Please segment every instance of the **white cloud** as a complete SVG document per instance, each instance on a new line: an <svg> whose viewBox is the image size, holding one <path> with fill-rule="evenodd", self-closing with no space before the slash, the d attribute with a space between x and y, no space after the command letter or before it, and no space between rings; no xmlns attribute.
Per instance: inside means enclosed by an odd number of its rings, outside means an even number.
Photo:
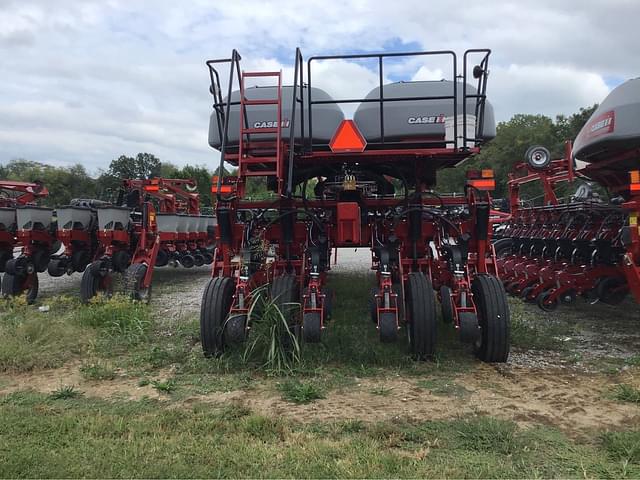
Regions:
<svg viewBox="0 0 640 480"><path fill-rule="evenodd" d="M460 1L453 10L449 2L358 0L347 2L327 0L292 1L236 0L231 2L150 0L0 0L0 163L15 157L65 164L81 162L94 172L119 155L146 150L174 163L215 163L218 154L207 146L206 139L211 102L205 59L227 57L235 46L241 51L244 69L283 70L286 79L291 79L294 47L301 46L305 55L399 50L452 49L460 55L465 48L492 47L488 93L499 119L508 119L514 112L568 114L602 99L610 88L605 83L638 75L636 22L640 15L638 0L589 1L585 0ZM363 95L378 84L377 72L371 63L339 62L315 65L313 83L343 98ZM446 64L414 58L385 65L385 80L446 78L450 74Z"/></svg>
<svg viewBox="0 0 640 480"><path fill-rule="evenodd" d="M600 74L587 71L581 71L566 67L547 65L511 65L507 67L496 67L491 69L487 94L493 104L498 120L506 120L515 112L519 113L544 114L552 117L560 113L568 113L577 112L579 108L592 105L601 101L608 94L609 88Z"/></svg>

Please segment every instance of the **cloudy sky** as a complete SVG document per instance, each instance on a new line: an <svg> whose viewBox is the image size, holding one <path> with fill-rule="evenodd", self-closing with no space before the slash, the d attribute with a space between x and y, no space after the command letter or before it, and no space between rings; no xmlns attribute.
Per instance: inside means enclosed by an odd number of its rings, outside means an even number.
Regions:
<svg viewBox="0 0 640 480"><path fill-rule="evenodd" d="M488 94L499 120L505 120L515 113L569 114L601 100L615 85L640 74L639 32L640 0L523 0L515 1L347 0L184 0L0 0L0 164L18 157L59 165L83 163L92 174L107 166L113 157L147 151L176 164L213 164L218 155L207 146L208 117L211 103L205 59L228 56L234 46L242 53L244 69L281 69L290 77L295 46L300 46L305 57L322 54L451 49L461 53L465 48L492 48ZM360 62L318 69L318 81L335 96L364 93L376 83L376 72ZM441 65L401 62L387 72L389 80L438 78L446 75Z"/></svg>

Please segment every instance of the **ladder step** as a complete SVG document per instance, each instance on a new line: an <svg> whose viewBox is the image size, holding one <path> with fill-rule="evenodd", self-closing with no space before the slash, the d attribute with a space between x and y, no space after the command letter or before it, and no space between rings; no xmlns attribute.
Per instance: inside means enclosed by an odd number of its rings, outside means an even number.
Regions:
<svg viewBox="0 0 640 480"><path fill-rule="evenodd" d="M247 77L280 77L281 73L282 72L276 71L278 72L246 72L242 71L242 77L246 78Z"/></svg>
<svg viewBox="0 0 640 480"><path fill-rule="evenodd" d="M240 172L242 176L263 176L276 175L278 171L274 170L250 170L244 169Z"/></svg>
<svg viewBox="0 0 640 480"><path fill-rule="evenodd" d="M277 163L277 161L276 157L248 157L250 158L245 158L240 161L244 164L270 164Z"/></svg>
<svg viewBox="0 0 640 480"><path fill-rule="evenodd" d="M246 97L242 103L242 104L247 106L252 105L275 105L279 104L278 99L246 99Z"/></svg>
<svg viewBox="0 0 640 480"><path fill-rule="evenodd" d="M243 135L250 134L274 134L278 133L279 128L275 127L271 127L273 128L254 128L242 129L242 133Z"/></svg>

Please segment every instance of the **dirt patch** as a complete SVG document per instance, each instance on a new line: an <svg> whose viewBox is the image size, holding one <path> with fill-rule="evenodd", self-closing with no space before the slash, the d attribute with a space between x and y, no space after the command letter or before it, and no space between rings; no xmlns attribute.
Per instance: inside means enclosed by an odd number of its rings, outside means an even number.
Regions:
<svg viewBox="0 0 640 480"><path fill-rule="evenodd" d="M437 420L469 415L488 415L514 421L523 426L538 424L553 425L573 436L581 435L595 429L602 430L640 426L640 409L634 405L621 403L610 399L610 392L618 382L604 375L590 376L563 372L537 371L510 367L507 372L483 365L468 374L457 376L453 381L467 392L463 395L442 396L419 386L419 379L403 378L364 379L348 391L332 392L325 398L308 405L292 405L265 389L248 392L240 401L248 407L265 415L289 417L301 421L359 420L364 421L382 421L397 418L409 418L415 420ZM381 396L371 392L383 389L389 393ZM629 373L625 381L636 381Z"/></svg>
<svg viewBox="0 0 640 480"><path fill-rule="evenodd" d="M152 398L161 398L160 394L150 385L139 386L137 380L117 374L116 379L105 381L97 381L87 380L80 374L80 362L71 362L60 368L22 374L15 374L5 378L0 387L0 393L5 394L22 390L32 390L48 394L58 389L62 386L73 386L86 396L91 397L110 399L120 398L134 400L139 400L145 397Z"/></svg>
<svg viewBox="0 0 640 480"><path fill-rule="evenodd" d="M634 370L615 376L569 372L565 370L539 370L510 366L477 365L472 372L445 379L460 388L451 388L451 394L429 389L429 379L417 377L392 377L357 379L355 385L345 389L328 392L326 397L310 404L298 405L284 401L276 389L275 381L265 381L248 390L238 390L186 397L176 401L169 396L158 392L151 385L139 386L137 379L121 376L109 381L88 381L81 376L77 362L58 369L10 376L0 388L0 393L4 394L18 390L31 389L48 394L63 385L73 385L87 396L109 399L122 398L136 400L146 397L168 400L170 408L180 408L198 402L206 402L218 405L239 404L265 416L285 417L300 422L358 420L366 422L386 421L398 418L405 418L418 421L448 419L471 415L487 415L514 421L524 427L540 424L554 426L574 437L584 436L595 430L601 431L640 427L640 409L637 405L619 402L611 398L611 392L619 382L640 385L640 380ZM173 372L167 371L155 376L170 377Z"/></svg>

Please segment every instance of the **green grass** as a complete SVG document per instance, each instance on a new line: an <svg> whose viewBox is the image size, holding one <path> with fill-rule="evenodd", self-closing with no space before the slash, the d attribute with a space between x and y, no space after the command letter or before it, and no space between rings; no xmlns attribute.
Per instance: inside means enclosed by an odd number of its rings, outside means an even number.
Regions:
<svg viewBox="0 0 640 480"><path fill-rule="evenodd" d="M631 403L640 404L640 389L634 387L630 385L625 384L621 384L616 387L614 391L614 397L618 400Z"/></svg>
<svg viewBox="0 0 640 480"><path fill-rule="evenodd" d="M250 477L317 478L321 477L368 478L413 477L448 478L616 477L640 475L639 432L607 434L591 443L580 443L549 427L519 428L513 423L488 417L478 417L439 421L408 422L402 419L378 423L353 421L300 423L258 415L237 404L224 405L194 404L177 409L164 407L164 403L150 400L109 402L82 397L63 402L52 401L47 396L30 392L18 392L0 397L0 450L4 458L0 465L0 477Z"/></svg>
<svg viewBox="0 0 640 480"><path fill-rule="evenodd" d="M168 379L166 380L154 380L150 382L151 386L158 391L164 393L171 393L175 391L178 387L177 382L173 379Z"/></svg>
<svg viewBox="0 0 640 480"><path fill-rule="evenodd" d="M0 301L0 336L2 343L0 350L0 371L26 371L37 369L61 367L66 361L93 351L99 355L111 357L114 353L123 352L147 338L151 325L149 307L115 295L113 299L98 299L90 305L81 305L78 299L67 297L55 297L48 299L47 304L50 308L48 312L40 312L37 307L28 305L20 298Z"/></svg>
<svg viewBox="0 0 640 480"><path fill-rule="evenodd" d="M69 298L47 300L52 310L46 314L19 301L0 303L0 371L20 371L61 366L70 359L81 361L80 374L93 382L117 382L121 376L164 393L158 401L101 400L87 397L76 387L63 385L50 395L22 391L0 397L0 477L378 477L636 477L640 476L640 433L634 430L604 434L597 432L586 440L569 439L557 430L541 426L522 429L511 422L483 416L437 421L405 420L400 409L391 421L369 423L357 420L300 422L253 412L239 399L212 404L212 396L199 403L198 396L274 385L285 400L294 404L311 403L331 393L332 400L367 377L374 380L399 376L434 395L459 398L470 394L456 379L457 374L472 372L480 365L469 346L460 344L451 326L438 322L438 354L433 362L415 362L410 357L404 331L396 344L381 344L368 312L367 299L373 275L335 275L329 283L337 294L334 312L320 344L301 345L299 361L282 370L266 364L264 354L248 355L242 346L217 358L204 359L199 343L198 316L190 313L172 318L122 298L100 300L86 307ZM513 344L522 349L567 350L567 342L559 340L575 331L567 322L543 321L528 309L513 301ZM394 390L381 384L370 389L369 394L388 397ZM627 401L639 392L632 390L619 399ZM303 411L321 406L297 407Z"/></svg>
<svg viewBox="0 0 640 480"><path fill-rule="evenodd" d="M320 387L310 382L302 382L298 380L288 380L278 384L278 389L281 393L284 399L290 402L298 404L304 404L312 402L318 399L324 398L324 393Z"/></svg>
<svg viewBox="0 0 640 480"><path fill-rule="evenodd" d="M60 385L58 388L50 393L49 397L54 400L63 400L75 398L79 397L83 395L83 393L76 389L76 387L72 385Z"/></svg>

